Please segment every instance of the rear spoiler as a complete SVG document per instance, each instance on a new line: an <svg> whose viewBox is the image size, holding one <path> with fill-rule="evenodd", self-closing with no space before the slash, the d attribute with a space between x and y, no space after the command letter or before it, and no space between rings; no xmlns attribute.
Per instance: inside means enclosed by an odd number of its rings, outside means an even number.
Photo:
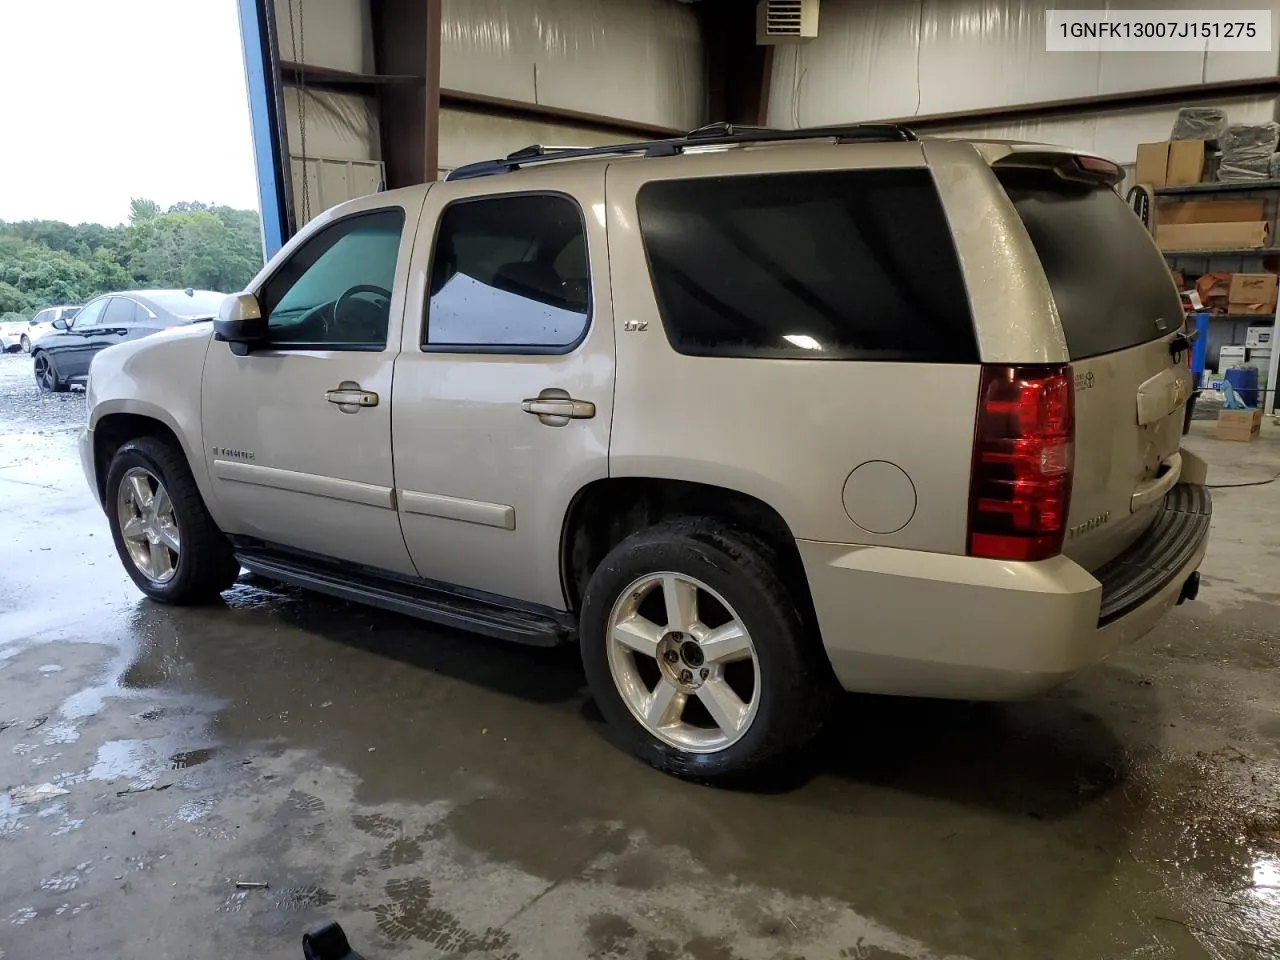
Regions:
<svg viewBox="0 0 1280 960"><path fill-rule="evenodd" d="M1018 152L1009 155L991 164L996 171L1008 169L1027 169L1053 173L1061 179L1109 186L1113 187L1124 180L1124 171L1112 161L1090 155L1048 152L1044 153Z"/></svg>
<svg viewBox="0 0 1280 960"><path fill-rule="evenodd" d="M1053 145L1007 141L977 141L972 144L988 164L995 170L1022 169L1052 173L1065 180L1112 186L1119 184L1124 178L1124 172L1118 164L1099 155Z"/></svg>

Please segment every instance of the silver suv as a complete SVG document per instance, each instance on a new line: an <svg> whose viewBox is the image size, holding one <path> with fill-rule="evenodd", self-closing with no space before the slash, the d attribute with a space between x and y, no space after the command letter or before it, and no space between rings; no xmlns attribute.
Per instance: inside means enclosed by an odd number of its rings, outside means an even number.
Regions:
<svg viewBox="0 0 1280 960"><path fill-rule="evenodd" d="M1110 161L1050 146L918 139L905 128L877 126L784 132L718 129L673 140L575 152L529 149L433 183L349 201L309 223L209 328L186 328L109 349L93 360L82 460L128 572L148 597L181 604L214 598L240 570L485 634L531 644L579 643L591 690L604 716L641 758L670 772L707 779L772 766L811 741L838 690L994 700L1035 696L1150 629L1175 602L1194 596L1211 516L1202 463L1179 447L1190 384L1180 301L1156 246L1113 189L1121 173Z"/></svg>

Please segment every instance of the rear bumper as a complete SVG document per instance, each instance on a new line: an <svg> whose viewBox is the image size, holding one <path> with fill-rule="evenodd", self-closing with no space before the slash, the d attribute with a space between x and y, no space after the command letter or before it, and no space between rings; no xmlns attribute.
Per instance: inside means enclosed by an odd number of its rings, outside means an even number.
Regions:
<svg viewBox="0 0 1280 960"><path fill-rule="evenodd" d="M1179 599L1185 581L1198 569L1207 545L1210 503L1206 489L1178 487L1166 499L1165 512L1130 550L1093 575L1064 556L1029 564L879 547L798 541L826 649L838 679L847 690L920 696L992 700L1019 699L1038 695L1149 631Z"/></svg>

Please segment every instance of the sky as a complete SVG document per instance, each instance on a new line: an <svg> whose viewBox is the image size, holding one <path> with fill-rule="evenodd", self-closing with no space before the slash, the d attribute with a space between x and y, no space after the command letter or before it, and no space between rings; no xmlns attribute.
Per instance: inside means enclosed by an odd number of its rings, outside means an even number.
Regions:
<svg viewBox="0 0 1280 960"><path fill-rule="evenodd" d="M45 219L113 224L125 221L131 197L147 197L166 207L178 201L199 201L258 209L236 0L0 0L0 220Z"/></svg>

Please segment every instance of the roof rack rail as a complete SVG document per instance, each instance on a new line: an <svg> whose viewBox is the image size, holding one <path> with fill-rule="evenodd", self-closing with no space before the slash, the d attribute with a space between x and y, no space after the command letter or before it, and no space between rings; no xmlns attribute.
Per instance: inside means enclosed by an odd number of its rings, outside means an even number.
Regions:
<svg viewBox="0 0 1280 960"><path fill-rule="evenodd" d="M824 139L840 144L858 142L912 142L918 139L913 131L903 125L884 123L820 127L785 130L725 123L714 123L699 128L681 137L586 148L550 148L535 144L513 152L504 158L467 164L457 167L445 177L449 181L475 178L511 172L522 167L544 162L641 154L645 157L662 157L678 155L690 147Z"/></svg>

